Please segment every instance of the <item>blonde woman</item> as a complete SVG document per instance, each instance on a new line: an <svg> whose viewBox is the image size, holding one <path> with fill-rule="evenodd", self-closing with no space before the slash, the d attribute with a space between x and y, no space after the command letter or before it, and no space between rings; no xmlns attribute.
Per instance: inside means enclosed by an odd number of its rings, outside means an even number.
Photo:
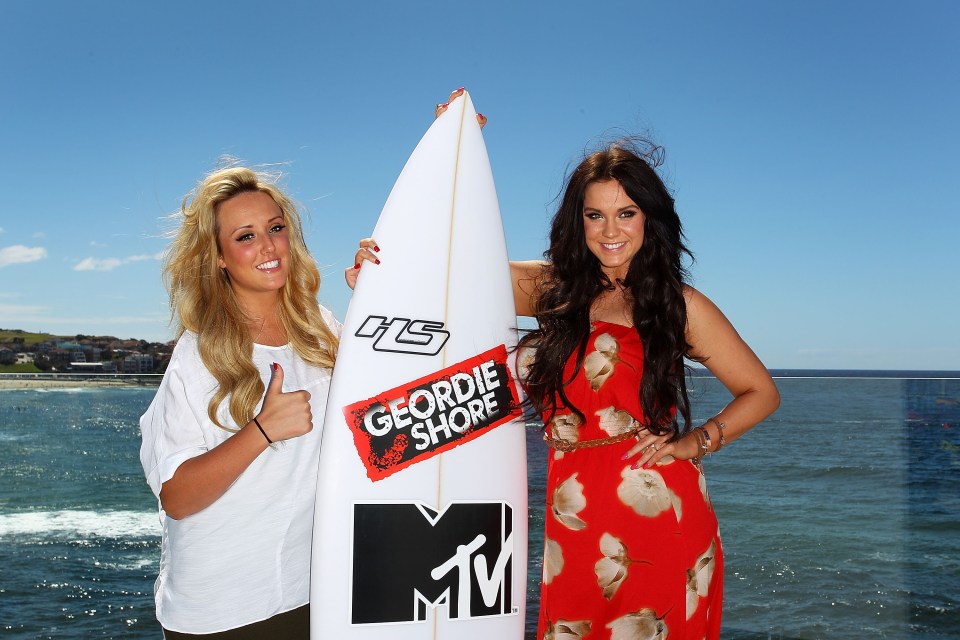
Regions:
<svg viewBox="0 0 960 640"><path fill-rule="evenodd" d="M308 638L310 552L320 433L330 378L336 355L340 326L330 312L317 304L320 274L304 243L298 210L271 176L242 167L231 167L209 174L182 203L180 224L165 261L164 274L179 338L159 390L141 421L141 460L149 486L158 497L163 530L160 569L155 589L157 616L167 639L200 636L211 638Z"/></svg>

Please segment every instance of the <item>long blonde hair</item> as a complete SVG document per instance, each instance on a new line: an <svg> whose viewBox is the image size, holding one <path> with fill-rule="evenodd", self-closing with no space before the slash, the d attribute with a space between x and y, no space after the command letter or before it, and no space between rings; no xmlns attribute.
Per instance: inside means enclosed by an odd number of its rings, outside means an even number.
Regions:
<svg viewBox="0 0 960 640"><path fill-rule="evenodd" d="M234 431L219 421L218 408L229 397L229 412L236 424L242 426L250 421L266 388L252 360L253 340L247 328L251 320L233 291L226 273L218 265L220 250L218 242L219 223L217 213L220 204L241 193L260 192L269 195L280 208L288 231L290 251L289 275L281 291L278 317L294 350L307 362L323 368L330 368L334 365L338 340L322 318L317 301L320 279L319 271L304 242L298 208L277 186L277 176L243 167L230 167L215 171L204 178L184 200L176 217L180 223L164 261L163 271L178 339L186 330L197 334L199 354L204 364L218 382L218 387L207 407L208 417L220 428Z"/></svg>

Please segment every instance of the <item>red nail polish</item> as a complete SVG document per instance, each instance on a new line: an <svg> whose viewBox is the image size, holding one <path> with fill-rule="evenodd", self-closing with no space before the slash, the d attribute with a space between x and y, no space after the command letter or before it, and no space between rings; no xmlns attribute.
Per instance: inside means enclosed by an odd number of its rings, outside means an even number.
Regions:
<svg viewBox="0 0 960 640"><path fill-rule="evenodd" d="M273 364L272 362L272 367L273 371L277 371L278 367L278 365L275 361Z"/></svg>
<svg viewBox="0 0 960 640"><path fill-rule="evenodd" d="M353 268L355 270L356 270L360 269L361 265L360 263L356 263Z"/></svg>
<svg viewBox="0 0 960 640"><path fill-rule="evenodd" d="M375 264L379 265L381 263L379 259L376 259L375 262Z"/></svg>
<svg viewBox="0 0 960 640"><path fill-rule="evenodd" d="M380 250L379 246L374 245L376 246L374 246L374 251L375 251L379 252Z"/></svg>

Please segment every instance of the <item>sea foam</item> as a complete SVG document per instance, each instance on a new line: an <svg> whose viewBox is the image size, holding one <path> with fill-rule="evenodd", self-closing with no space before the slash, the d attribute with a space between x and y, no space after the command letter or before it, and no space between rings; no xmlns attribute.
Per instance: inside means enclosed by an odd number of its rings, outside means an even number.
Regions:
<svg viewBox="0 0 960 640"><path fill-rule="evenodd" d="M38 538L119 538L161 536L161 528L156 511L131 511L59 510L55 511L26 511L0 514L0 539L8 537L34 536Z"/></svg>

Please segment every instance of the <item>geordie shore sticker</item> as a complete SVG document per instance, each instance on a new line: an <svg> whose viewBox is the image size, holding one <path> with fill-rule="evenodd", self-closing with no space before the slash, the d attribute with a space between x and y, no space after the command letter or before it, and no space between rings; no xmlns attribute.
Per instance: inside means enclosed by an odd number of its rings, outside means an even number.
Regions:
<svg viewBox="0 0 960 640"><path fill-rule="evenodd" d="M522 415L508 364L505 345L500 345L488 351L421 378L380 393L372 398L354 403L342 409L347 423L353 434L356 448L371 481L380 480L406 467L467 442L500 425Z"/></svg>

